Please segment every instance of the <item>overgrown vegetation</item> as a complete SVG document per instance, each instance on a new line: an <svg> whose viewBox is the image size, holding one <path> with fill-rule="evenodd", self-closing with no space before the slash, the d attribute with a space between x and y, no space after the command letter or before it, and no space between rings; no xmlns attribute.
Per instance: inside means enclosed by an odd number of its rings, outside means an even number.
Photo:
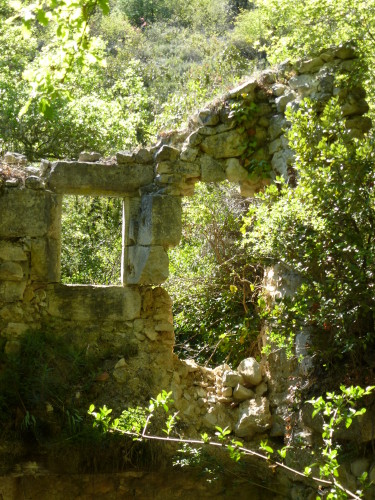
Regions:
<svg viewBox="0 0 375 500"><path fill-rule="evenodd" d="M290 57L313 56L332 44L344 46L349 41L359 53L357 68L347 85L355 85L357 77L365 83L371 110L375 103L373 82L375 26L375 5L373 0L306 1L298 4L289 0L259 0L255 2L226 0L163 1L113 0L110 13L106 0L90 1L84 11L82 2L46 1L43 6L0 1L0 149L26 153L29 159L75 157L82 149L98 150L104 155L153 140L160 127L178 127L192 111L255 68ZM228 186L199 186L195 198L185 204L183 242L170 254L172 275L168 287L175 300L175 319L179 353L203 363L237 362L242 357L259 354L256 340L261 320L266 321L272 346L291 345L298 332L311 333L315 365L331 376L330 384L339 386L342 380L367 384L374 371L375 332L374 327L374 143L372 133L359 140L348 135L338 101L334 99L322 110L306 100L293 116L289 141L295 152L294 168L296 188L280 178L247 208ZM37 437L46 430L39 417L39 409L51 403L56 408L66 433L76 433L82 417L65 399L89 368L87 359L67 345L58 362L48 334L35 334L22 340L19 357L10 357L1 373L1 417ZM65 282L115 283L120 249L119 228L120 204L115 200L65 200L63 271ZM361 388L342 389L342 394L333 393L313 400L316 410L329 417L324 428L321 471L333 488L331 499L344 494L336 489L337 455L331 435L342 411L347 424L355 413L347 413L347 405L367 391ZM258 294L263 267L277 264L302 280L295 295L282 297L273 304ZM147 421L147 414L137 407L123 415L115 426L139 436ZM109 414L104 409L95 420L104 431L110 428ZM19 15L23 6L32 14L22 24ZM112 241L112 251L104 250L103 240ZM238 457L240 445L232 442L232 453ZM242 215L248 210L241 236ZM227 431L220 429L219 434L225 439ZM172 430L173 419L166 428Z"/></svg>
<svg viewBox="0 0 375 500"><path fill-rule="evenodd" d="M65 336L58 337L51 332L36 331L31 334L27 333L20 337L17 343L19 351L9 355L5 355L2 350L0 385L2 389L0 399L0 416L3 429L3 437L10 433L28 434L41 443L63 429L67 436L75 434L80 430L84 415L78 410L79 402L76 398L76 393L86 389L95 376L95 364L98 360L87 354L84 348L80 349Z"/></svg>
<svg viewBox="0 0 375 500"><path fill-rule="evenodd" d="M340 393L331 392L326 394L326 400L321 396L308 402L314 406L313 418L319 414L323 415L322 439L324 444L317 452L313 451L315 462L303 470L286 465L285 460L289 451L287 446L275 450L265 441L260 442L260 452L245 447L241 441L233 437L230 429L216 426L215 439L204 432L199 438L191 439L182 438L176 430L176 425L179 419L178 412L173 412L172 392L163 391L150 400L148 407L138 407L125 410L118 419L111 416L112 410L105 406L95 411L95 406L91 405L87 413L94 418L93 427L105 434L119 434L125 437L131 437L136 441L143 441L176 443L180 445L174 464L176 466L204 467L204 471L212 475L218 474L218 468L207 469L207 458L204 452L208 447L225 449L233 462L238 463L248 457L254 457L259 461L266 461L273 467L279 467L292 477L302 479L315 491L325 498L332 500L345 499L360 499L369 485L367 479L367 472L363 473L360 479L361 487L354 491L343 486L340 481L338 455L340 447L336 439L336 433L342 423L348 429L354 420L366 412L366 408L356 409L357 402L372 393L375 387L371 386L365 388L340 386ZM153 432L153 423L158 417L159 421ZM319 476L314 476L313 469L318 468Z"/></svg>
<svg viewBox="0 0 375 500"><path fill-rule="evenodd" d="M72 196L66 196L63 201L62 232L63 236L61 260L62 282L71 283L114 285L120 283L122 236L122 200L114 198L96 198Z"/></svg>
<svg viewBox="0 0 375 500"><path fill-rule="evenodd" d="M17 346L13 353L5 354L2 341L0 353L0 426L2 443L7 443L1 451L0 470L2 475L9 473L18 459L18 455L23 458L26 448L33 456L41 451L53 457L50 466L51 471L71 473L117 472L129 467L145 467L154 466L164 460L165 450L163 443L143 443L120 439L119 436L105 435L100 429L94 428L87 414L87 409L94 394L101 382L100 377L106 364L113 366L113 359L109 359L104 350L99 355L85 345L80 346L78 339L73 339L73 334L57 335L50 331L32 331L21 335L16 342ZM19 442L23 442L23 449L19 449ZM9 443L14 447L13 451Z"/></svg>
<svg viewBox="0 0 375 500"><path fill-rule="evenodd" d="M180 125L183 120L206 100L210 100L254 67L258 55L230 40L233 20L239 11L231 0L162 1L118 0L112 2L110 13L107 0L99 0L67 2L62 0L37 3L0 1L0 40L3 51L0 56L1 77L0 138L2 151L15 150L27 154L29 159L75 157L83 150L97 150L104 155L154 140L159 129Z"/></svg>
<svg viewBox="0 0 375 500"><path fill-rule="evenodd" d="M266 307L264 312L268 322L272 341L278 342L294 336L301 331L310 331L322 340L313 343L316 357L328 368L333 368L340 359L340 367L373 367L372 353L375 346L373 281L374 277L374 147L372 138L352 139L346 128L337 100L332 100L320 115L309 101L305 102L297 113L290 117L293 123L289 135L290 143L296 154L294 167L298 180L297 187L293 188L280 179L261 196L259 204L252 206L245 220L246 232L244 238L245 246L256 261L269 265L278 263L287 270L296 273L302 282L295 295L278 300L274 306Z"/></svg>
<svg viewBox="0 0 375 500"><path fill-rule="evenodd" d="M176 351L184 357L192 358L204 364L217 365L224 361L234 365L247 356L260 354L257 339L260 328L259 316L255 307L257 295L260 287L261 273L260 268L248 258L240 246L242 218L248 208L248 202L241 198L236 188L228 184L214 185L199 184L196 188L196 195L184 201L183 228L183 236L179 247L170 251L170 266L171 276L166 286L174 300L174 318L176 330Z"/></svg>

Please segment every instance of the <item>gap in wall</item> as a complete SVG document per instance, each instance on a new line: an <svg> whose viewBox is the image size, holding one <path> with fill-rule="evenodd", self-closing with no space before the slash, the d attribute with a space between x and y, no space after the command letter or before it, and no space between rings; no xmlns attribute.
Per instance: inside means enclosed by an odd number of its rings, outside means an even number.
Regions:
<svg viewBox="0 0 375 500"><path fill-rule="evenodd" d="M63 197L62 220L61 281L66 284L118 285L122 283L120 277L121 271L122 221L122 199L118 198L68 195Z"/></svg>

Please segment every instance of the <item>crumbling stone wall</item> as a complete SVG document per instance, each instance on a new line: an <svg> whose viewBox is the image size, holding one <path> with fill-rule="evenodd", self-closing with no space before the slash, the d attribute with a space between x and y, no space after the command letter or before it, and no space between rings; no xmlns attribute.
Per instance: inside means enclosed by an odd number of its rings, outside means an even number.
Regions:
<svg viewBox="0 0 375 500"><path fill-rule="evenodd" d="M280 174L288 179L293 158L285 133L289 125L285 115L286 107L296 108L305 96L324 104L333 94L340 97L348 129L356 137L371 128L371 120L362 116L368 109L363 88L343 89L335 85L335 74L352 72L356 55L349 47L324 52L318 57L292 65L288 63L262 73L229 92L220 100L191 118L188 129L165 135L154 147L119 153L112 160L102 161L97 154L85 153L76 161L42 162L40 169L27 167L23 158L13 154L6 155L5 161L22 167L22 175L2 181L0 192L0 328L2 337L6 339L5 353L17 353L20 334L50 327L63 336L67 331L76 333L77 342L88 349L101 350L108 347L118 356L106 383L125 388L123 406L140 394L153 395L163 389L172 389L176 406L191 435L217 425L230 427L237 435L248 440L268 432L277 437L285 432L285 409L288 403L290 377L302 375L300 367L283 359L265 360L260 366L254 359L245 360L235 372L225 365L212 370L178 360L173 354L174 336L170 297L159 285L168 277L168 249L179 244L181 234L181 197L193 195L195 182L237 182L243 196L252 196ZM60 283L61 210L62 196L68 194L121 197L123 201L123 225L122 286L64 285ZM237 114L250 105L252 111L244 129ZM280 287L285 276L270 287ZM303 350L306 339L300 339L299 349ZM262 172L262 164L270 167L267 173ZM253 144L249 150L249 136Z"/></svg>

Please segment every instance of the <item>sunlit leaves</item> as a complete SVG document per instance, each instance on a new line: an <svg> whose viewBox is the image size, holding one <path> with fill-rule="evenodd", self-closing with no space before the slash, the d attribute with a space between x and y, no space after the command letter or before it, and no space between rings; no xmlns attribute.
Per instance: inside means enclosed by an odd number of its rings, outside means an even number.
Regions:
<svg viewBox="0 0 375 500"><path fill-rule="evenodd" d="M289 139L295 154L294 168L298 179L297 187L293 188L279 180L278 185L267 189L245 219L244 242L250 253L267 264L279 263L287 272L296 273L303 282L292 296L285 296L265 311L269 331L275 346L280 346L280 341L287 345L296 333L307 328L325 334L330 347L318 352L327 363L335 355L341 358L365 352L375 341L373 323L374 307L373 287L375 242L373 237L375 212L374 197L374 145L371 137L362 139L352 139L347 132L337 100L333 99L319 115L311 101L305 101L295 113L288 116L292 123Z"/></svg>
<svg viewBox="0 0 375 500"><path fill-rule="evenodd" d="M89 36L88 23L95 10L99 8L106 15L109 11L109 0L48 0L34 3L25 6L13 4L17 12L8 20L14 23L21 19L25 36L30 37L38 24L50 30L50 41L34 62L33 67L24 73L24 78L31 83L31 92L29 102L24 105L20 113L20 117L28 111L31 101L35 99L38 103L38 111L50 119L54 103L60 96L69 94L69 88L66 84L72 69L77 65L83 69L98 63L102 59L102 55L98 52L96 40Z"/></svg>

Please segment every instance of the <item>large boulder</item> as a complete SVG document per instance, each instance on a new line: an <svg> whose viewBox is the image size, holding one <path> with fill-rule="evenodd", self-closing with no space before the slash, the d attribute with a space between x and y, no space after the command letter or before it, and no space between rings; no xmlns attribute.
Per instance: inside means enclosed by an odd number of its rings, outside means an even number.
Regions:
<svg viewBox="0 0 375 500"><path fill-rule="evenodd" d="M239 409L239 417L235 427L235 434L240 437L251 439L255 434L262 433L269 429L270 429L272 421L271 413L270 413L268 400L264 397L251 399L240 404Z"/></svg>
<svg viewBox="0 0 375 500"><path fill-rule="evenodd" d="M239 365L237 371L242 377L245 382L245 385L254 386L258 385L262 380L261 368L259 363L253 358L245 358Z"/></svg>

